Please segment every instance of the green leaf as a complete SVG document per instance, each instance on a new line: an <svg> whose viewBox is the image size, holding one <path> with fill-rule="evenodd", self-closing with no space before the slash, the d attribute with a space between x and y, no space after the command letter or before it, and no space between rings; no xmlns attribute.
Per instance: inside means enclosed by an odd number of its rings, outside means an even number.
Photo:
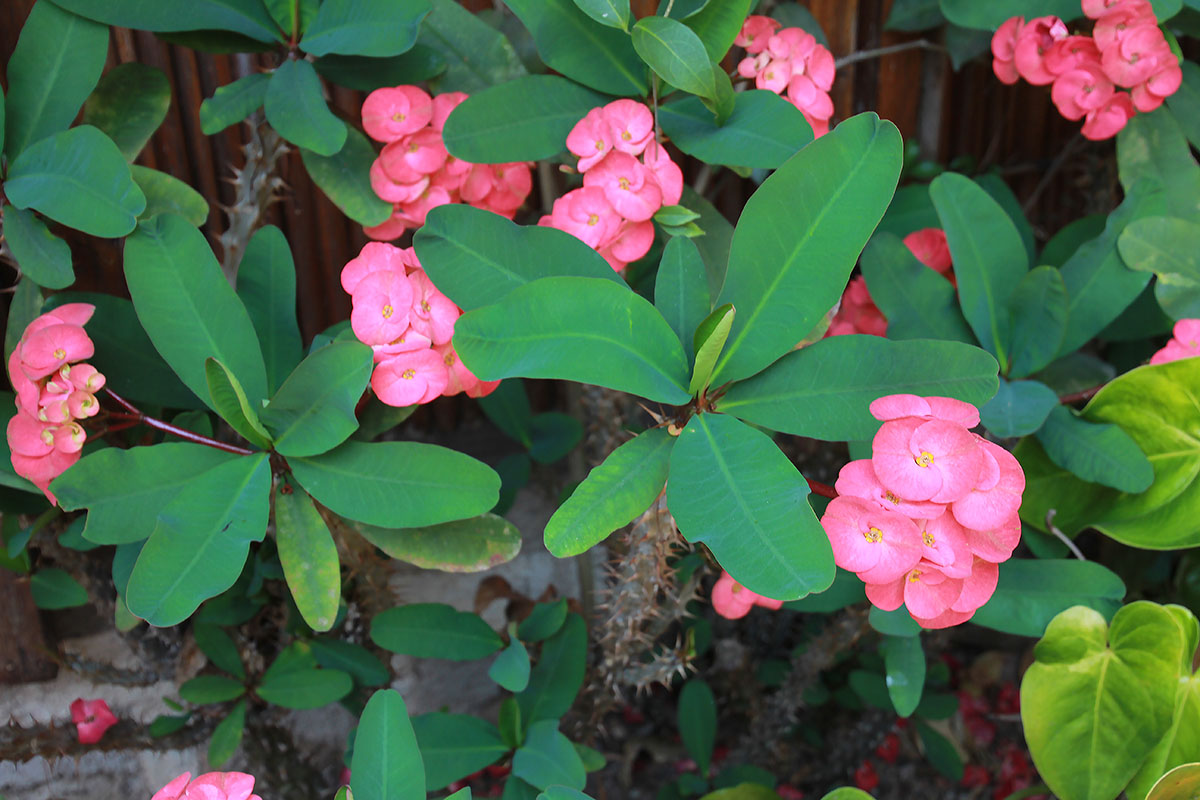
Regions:
<svg viewBox="0 0 1200 800"><path fill-rule="evenodd" d="M604 105L606 98L576 83L556 75L535 75L521 77L487 89L470 97L454 109L445 123L443 139L446 148L453 157L474 163L500 163L541 160L555 157L566 149L565 141L572 128L593 108Z"/></svg>
<svg viewBox="0 0 1200 800"><path fill-rule="evenodd" d="M998 585L991 599L977 611L971 621L976 624L1006 633L1040 638L1055 616L1073 606L1088 606L1109 619L1119 609L1126 590L1123 582L1117 575L1099 563L1074 559L1011 559L1000 564Z"/></svg>
<svg viewBox="0 0 1200 800"><path fill-rule="evenodd" d="M151 723L148 727L148 733L153 738L160 738L174 733L185 727L190 717L187 715L158 715ZM210 763L213 763L210 758Z"/></svg>
<svg viewBox="0 0 1200 800"><path fill-rule="evenodd" d="M995 396L980 408L981 422L994 434L1001 437L1018 437L1033 433L1039 429L1059 403L1057 394L1046 385L1032 380L1011 382L1002 380Z"/></svg>
<svg viewBox="0 0 1200 800"><path fill-rule="evenodd" d="M734 229L725 216L708 201L699 195L689 186L685 184L682 195L682 202L688 207L700 213L700 219L696 222L706 233L694 242L699 250L705 264L710 299L719 294L725 281Z"/></svg>
<svg viewBox="0 0 1200 800"><path fill-rule="evenodd" d="M465 365L483 381L517 376L554 378L598 384L669 404L685 404L691 397L683 388L687 367L680 344L667 323L647 300L610 280L574 277L543 278L512 290L497 303L465 313L455 325L455 346Z"/></svg>
<svg viewBox="0 0 1200 800"><path fill-rule="evenodd" d="M926 676L926 660L920 636L907 637L885 636L880 646L885 661L887 690L897 714L901 717L911 716L916 709L921 698Z"/></svg>
<svg viewBox="0 0 1200 800"><path fill-rule="evenodd" d="M709 685L698 677L685 682L679 696L677 710L677 725L680 736L688 753L695 761L701 777L708 774L717 732L717 711L715 699Z"/></svg>
<svg viewBox="0 0 1200 800"><path fill-rule="evenodd" d="M1182 83L1179 89L1167 99L1167 105L1179 126L1192 143L1200 142L1200 66L1192 61L1184 60L1180 65L1183 75Z"/></svg>
<svg viewBox="0 0 1200 800"><path fill-rule="evenodd" d="M190 616L203 600L216 596L234 584L242 570L250 542L263 539L269 517L271 470L265 453L237 458L214 467L187 484L159 513L157 526L139 555L128 584L126 600L131 612L157 626L175 625Z"/></svg>
<svg viewBox="0 0 1200 800"><path fill-rule="evenodd" d="M930 184L930 195L945 230L953 261L963 313L984 348L995 355L1000 364L1007 366L1012 332L1007 303L1010 295L1027 272L1027 255L1016 228L1001 206L982 188L965 176L954 173L943 173Z"/></svg>
<svg viewBox="0 0 1200 800"><path fill-rule="evenodd" d="M895 30L909 32L925 30L938 27L946 21L940 9L938 0L894 0L893 4L884 27L885 30Z"/></svg>
<svg viewBox="0 0 1200 800"><path fill-rule="evenodd" d="M889 636L906 637L917 637L922 629L911 616L903 606L892 611L886 611L874 606L870 608L868 620L872 628L881 633Z"/></svg>
<svg viewBox="0 0 1200 800"><path fill-rule="evenodd" d="M680 205L668 205L660 207L653 217L654 221L665 227L674 227L683 226L690 222L699 219L699 214Z"/></svg>
<svg viewBox="0 0 1200 800"><path fill-rule="evenodd" d="M513 290L541 278L559 276L601 278L623 287L625 281L593 250L574 236L545 226L520 226L494 213L462 204L447 204L431 210L424 225L414 234L414 248L431 280L465 312L501 301Z"/></svg>
<svg viewBox="0 0 1200 800"><path fill-rule="evenodd" d="M265 676L262 683L254 691L260 698L268 703L292 709L315 709L340 700L353 690L353 681L348 673L333 669L320 669L304 668Z"/></svg>
<svg viewBox="0 0 1200 800"><path fill-rule="evenodd" d="M264 5L285 36L296 38L310 25L318 10L320 0L263 0Z"/></svg>
<svg viewBox="0 0 1200 800"><path fill-rule="evenodd" d="M538 603L525 620L521 622L517 632L520 639L528 643L534 643L544 640L560 630L567 617L567 603L565 597L553 603Z"/></svg>
<svg viewBox="0 0 1200 800"><path fill-rule="evenodd" d="M501 739L496 727L473 715L435 712L416 716L411 721L424 766L426 790L436 792L502 759L509 749Z"/></svg>
<svg viewBox="0 0 1200 800"><path fill-rule="evenodd" d="M690 93L708 98L714 97L716 89L708 55L704 44L696 33L683 23L667 17L648 16L639 19L633 27L631 35L633 47L644 62L652 68L656 74L668 83Z"/></svg>
<svg viewBox="0 0 1200 800"><path fill-rule="evenodd" d="M833 790L822 797L821 800L872 800L872 796L860 789L848 787L842 787Z"/></svg>
<svg viewBox="0 0 1200 800"><path fill-rule="evenodd" d="M246 674L237 646L229 635L219 626L209 623L195 623L191 629L197 646L208 658L213 665L244 681Z"/></svg>
<svg viewBox="0 0 1200 800"><path fill-rule="evenodd" d="M696 244L689 239L677 237L671 239L664 248L656 278L654 297L655 306L675 332L684 348L685 360L690 364L694 358L693 333L711 309L711 303L706 279L705 266Z"/></svg>
<svg viewBox="0 0 1200 800"><path fill-rule="evenodd" d="M46 568L39 570L32 575L30 582L34 603L39 609L48 610L71 608L88 604L89 600L87 592L76 580L63 570L56 568Z"/></svg>
<svg viewBox="0 0 1200 800"><path fill-rule="evenodd" d="M694 13L685 17L685 24L695 32L704 44L709 58L712 62L720 62L727 54L751 9L752 4L751 0L711 0Z"/></svg>
<svg viewBox="0 0 1200 800"><path fill-rule="evenodd" d="M421 603L394 607L375 616L372 620L370 632L371 640L388 651L424 658L438 658L461 661L483 658L503 648L503 639L477 614L458 611L448 605L436 603Z"/></svg>
<svg viewBox="0 0 1200 800"><path fill-rule="evenodd" d="M1189 763L1172 769L1160 778L1154 785L1146 800L1190 800L1200 789L1200 763Z"/></svg>
<svg viewBox="0 0 1200 800"><path fill-rule="evenodd" d="M291 59L286 61L273 73L267 86L264 107L267 120L285 140L321 156L332 156L342 148L347 138L347 126L331 112L323 96L320 80L311 63L300 59ZM334 3L327 3L322 9L328 8Z"/></svg>
<svg viewBox="0 0 1200 800"><path fill-rule="evenodd" d="M379 659L363 646L342 640L327 638L316 638L309 642L314 656L322 667L340 670L351 675L357 685L371 687L383 686L388 683L390 676L388 669Z"/></svg>
<svg viewBox="0 0 1200 800"><path fill-rule="evenodd" d="M193 225L199 227L206 223L209 213L209 206L203 196L189 185L169 174L135 164L130 164L132 178L146 198L146 206L139 216L139 220L166 213L176 214L185 218Z"/></svg>
<svg viewBox="0 0 1200 800"><path fill-rule="evenodd" d="M355 529L367 540L390 556L422 568L457 573L480 572L510 561L517 555L521 547L521 534L515 525L494 514L485 514L478 517L424 527L395 529L388 529L356 523Z"/></svg>
<svg viewBox="0 0 1200 800"><path fill-rule="evenodd" d="M165 74L154 67L134 62L119 65L105 74L84 104L82 123L96 127L113 140L128 161L134 161L166 117L171 98L171 86Z"/></svg>
<svg viewBox="0 0 1200 800"><path fill-rule="evenodd" d="M303 350L296 309L296 273L289 245L279 228L269 224L255 232L247 245L237 272L237 293L244 305L255 329L263 355L267 374L269 393L274 394L301 359Z"/></svg>
<svg viewBox="0 0 1200 800"><path fill-rule="evenodd" d="M545 412L535 416L530 420L531 430L531 442L528 455L539 463L547 464L555 462L564 457L576 447L583 435L583 427L581 422L573 416L557 412Z"/></svg>
<svg viewBox="0 0 1200 800"><path fill-rule="evenodd" d="M361 715L355 739L351 765L351 786L356 800L426 800L426 781L422 758L404 702L399 693L390 689L383 689L372 695Z"/></svg>
<svg viewBox="0 0 1200 800"><path fill-rule="evenodd" d="M521 727L520 710L515 697L509 696L502 700L498 714L498 725L500 735L506 747L514 749L520 746L523 740L523 732Z"/></svg>
<svg viewBox="0 0 1200 800"><path fill-rule="evenodd" d="M216 726L211 737L207 753L208 764L212 767L216 768L221 766L230 759L239 747L244 734L247 705L246 700L242 700L237 703L226 717Z"/></svg>
<svg viewBox="0 0 1200 800"><path fill-rule="evenodd" d="M1033 17L1040 15L1053 15L1069 21L1081 15L1079 3L1074 0L1005 0L1001 2L979 3L974 0L940 0L941 11L949 21L964 27L980 29L995 30L1009 18L1013 16Z"/></svg>
<svg viewBox="0 0 1200 800"><path fill-rule="evenodd" d="M880 423L869 414L869 403L886 394L907 394L949 396L980 406L997 391L996 360L979 348L955 342L923 340L895 341L867 335L832 336L785 356L754 378L735 384L717 404L718 410L778 431L831 441L872 439Z"/></svg>
<svg viewBox="0 0 1200 800"><path fill-rule="evenodd" d="M574 0L576 6L594 20L604 25L625 31L629 29L630 13L630 5L629 0Z"/></svg>
<svg viewBox="0 0 1200 800"><path fill-rule="evenodd" d="M23 275L17 283L10 303L5 327L4 356L6 365L28 325L42 313L44 302L42 294L37 284L27 275ZM6 400L10 400L15 404L15 394L5 392L4 396ZM20 213L6 206L3 212L7 220L9 213Z"/></svg>
<svg viewBox="0 0 1200 800"><path fill-rule="evenodd" d="M369 382L372 365L370 348L358 342L335 342L316 351L303 360L285 381L262 413L263 423L275 433L275 450L287 457L315 456L333 449L346 440L358 426L354 408Z"/></svg>
<svg viewBox="0 0 1200 800"><path fill-rule="evenodd" d="M313 63L318 73L328 81L339 86L366 92L381 88L416 83L434 78L446 69L446 60L440 52L425 45L417 44L410 50L400 55L384 58L332 55L324 56Z"/></svg>
<svg viewBox="0 0 1200 800"><path fill-rule="evenodd" d="M735 310L732 305L727 304L717 308L700 323L695 332L692 343L696 354L692 376L688 390L694 396L707 388L713 367L726 342L735 317Z"/></svg>
<svg viewBox="0 0 1200 800"><path fill-rule="evenodd" d="M492 469L468 456L439 446L412 442L365 443L349 441L326 453L308 458L293 458L288 461L297 480L316 499L333 511L350 519L384 527L415 527L475 516L490 510L497 500L500 480Z"/></svg>
<svg viewBox="0 0 1200 800"><path fill-rule="evenodd" d="M896 340L932 338L976 344L977 340L962 315L955 287L946 279L919 261L896 234L880 230L871 239L863 251L860 263L871 297L887 320L887 337Z"/></svg>
<svg viewBox="0 0 1200 800"><path fill-rule="evenodd" d="M381 57L395 56L410 49L415 42L420 23L431 10L429 0L411 0L398 4L391 0L325 0L299 45L305 52L319 56L335 53L358 56Z"/></svg>
<svg viewBox="0 0 1200 800"><path fill-rule="evenodd" d="M46 226L34 213L5 204L3 208L3 229L4 237L23 274L37 285L52 289L63 289L75 281L71 251L67 243L51 233Z"/></svg>
<svg viewBox="0 0 1200 800"><path fill-rule="evenodd" d="M1124 263L1131 269L1152 272L1161 276L1165 274L1175 275L1192 282L1200 281L1200 256L1195 251L1200 245L1200 224L1177 218L1158 216L1147 216L1133 221L1128 224L1118 238L1118 250Z"/></svg>
<svg viewBox="0 0 1200 800"><path fill-rule="evenodd" d="M730 303L739 310L728 344L714 371L715 384L756 374L792 348L838 300L859 253L887 205L899 175L901 160L901 138L893 125L872 114L861 114L838 125L832 132L804 148L767 179L747 202L735 233L724 287L715 304Z"/></svg>
<svg viewBox="0 0 1200 800"><path fill-rule="evenodd" d="M525 742L513 755L512 774L542 790L554 785L559 785L581 790L586 782L586 774L581 760L568 738L558 731L558 722L554 720L543 720L530 725Z"/></svg>
<svg viewBox="0 0 1200 800"><path fill-rule="evenodd" d="M369 176L369 169L376 156L374 149L364 134L348 126L344 145L333 156L323 156L301 147L301 157L308 175L338 209L359 224L369 226L380 225L392 215L392 205L380 199L371 187Z"/></svg>
<svg viewBox="0 0 1200 800"><path fill-rule="evenodd" d="M184 6L162 3L157 0L62 0L59 5L75 13L113 26L158 32L215 30L235 32L262 42L273 42L278 38L275 24L261 2L244 2L240 0L193 0Z"/></svg>
<svg viewBox="0 0 1200 800"><path fill-rule="evenodd" d="M241 697L246 691L241 681L218 675L202 675L184 682L179 688L179 693L182 698L195 705L215 704L229 701Z"/></svg>
<svg viewBox="0 0 1200 800"><path fill-rule="evenodd" d="M841 568L837 568L835 577L831 586L823 592L810 594L803 598L785 603L784 607L792 610L817 613L829 613L866 600L864 585L855 574Z"/></svg>
<svg viewBox="0 0 1200 800"><path fill-rule="evenodd" d="M771 169L778 168L795 153L813 140L811 127L795 106L771 92L764 90L751 90L738 93L732 114L722 125L716 125L711 114L697 98L685 98L662 106L659 110L659 119L663 129L680 150L708 163Z"/></svg>
<svg viewBox="0 0 1200 800"><path fill-rule="evenodd" d="M807 502L808 484L788 458L764 434L722 413L694 415L679 437L671 454L667 494L668 504L686 540L706 544L723 568L740 584L767 597L789 600L830 587L835 573L829 541Z"/></svg>
<svg viewBox="0 0 1200 800"><path fill-rule="evenodd" d="M1163 186L1168 215L1200 223L1200 168L1179 125L1169 109L1161 108L1154 112L1135 115L1117 136L1117 154L1120 182L1127 191L1142 178L1149 177L1156 179Z"/></svg>
<svg viewBox="0 0 1200 800"><path fill-rule="evenodd" d="M472 93L523 75L527 73L507 37L454 0L432 0L433 9L421 26L418 42L443 56L446 63L445 71L435 82L434 89L439 92L460 91Z"/></svg>
<svg viewBox="0 0 1200 800"><path fill-rule="evenodd" d="M1069 301L1063 277L1058 269L1050 266L1039 266L1024 275L1016 286L1008 300L1008 312L1011 318L1010 363L1008 374L1014 378L1025 377L1042 369L1055 359L1066 331Z"/></svg>
<svg viewBox="0 0 1200 800"><path fill-rule="evenodd" d="M649 430L616 448L601 464L595 467L548 521L545 530L545 546L554 555L561 558L581 554L635 518L653 503L666 482L670 455L674 441L664 428Z"/></svg>
<svg viewBox="0 0 1200 800"><path fill-rule="evenodd" d="M249 402L241 385L235 375L216 359L208 358L205 362L205 371L212 405L217 412L231 427L248 441L262 449L271 449L271 436L262 425L254 408Z"/></svg>
<svg viewBox="0 0 1200 800"><path fill-rule="evenodd" d="M262 355L249 315L224 277L204 235L182 218L168 213L143 222L126 241L124 255L125 278L139 319L158 351L188 387L202 399L208 395L204 359L211 357L220 361L242 381L249 401L254 404L266 396L266 381Z"/></svg>
<svg viewBox="0 0 1200 800"><path fill-rule="evenodd" d="M285 479L280 479L275 495L276 542L280 561L291 594L302 617L313 630L319 632L328 631L334 623L341 598L340 568L337 549L328 527L306 493Z"/></svg>
<svg viewBox="0 0 1200 800"><path fill-rule="evenodd" d="M1095 424L1087 417L1081 418L1067 407L1060 406L1052 410L1037 437L1051 460L1088 482L1103 484L1123 491L1136 493L1146 490L1155 479L1152 465L1146 458L1138 444L1120 424Z"/></svg>
<svg viewBox="0 0 1200 800"><path fill-rule="evenodd" d="M123 236L133 230L138 216L145 208L146 198L132 179L129 167L114 142L94 127L82 125L45 138L27 148L11 162L4 188L8 199L17 209L33 208L60 223L92 235L109 238Z"/></svg>
<svg viewBox="0 0 1200 800"><path fill-rule="evenodd" d="M88 508L87 522L83 534L87 540L100 544L122 544L140 541L149 537L156 527L158 514L186 487L190 486L209 470L237 459L234 455L201 445L188 443L165 443L158 445L125 449L110 447L88 454L54 481L54 491L62 508L67 511Z"/></svg>
<svg viewBox="0 0 1200 800"><path fill-rule="evenodd" d="M1073 221L1064 226L1047 242L1038 259L1039 264L1061 267L1085 244L1103 233L1108 219L1107 214L1092 214Z"/></svg>
<svg viewBox="0 0 1200 800"><path fill-rule="evenodd" d="M1054 617L1034 651L1036 662L1027 669L1021 686L1021 714L1027 743L1041 777L1056 795L1067 800L1105 800L1117 796L1170 726L1184 637L1170 610L1142 600L1118 610L1109 629L1099 612L1077 606Z"/></svg>
<svg viewBox="0 0 1200 800"><path fill-rule="evenodd" d="M1148 794L1155 796L1150 789L1161 784L1158 777L1182 765L1189 764L1196 766L1195 760L1200 757L1200 675L1193 675L1185 680L1181 679L1176 690L1174 709L1171 726L1148 757L1126 790L1128 796L1139 800ZM1190 671L1192 654L1185 649L1187 665L1184 670L1184 676ZM1195 618L1190 611L1183 610L1194 626ZM1176 796L1184 800L1188 797L1188 793L1180 792ZM1193 784L1191 795L1200 787ZM1181 608L1177 606L1168 606L1172 609Z"/></svg>
<svg viewBox="0 0 1200 800"><path fill-rule="evenodd" d="M511 692L518 693L524 690L528 685L530 674L530 661L528 652L522 643L518 638L513 637L510 643L497 657L488 670L488 675L491 680L503 688Z"/></svg>
<svg viewBox="0 0 1200 800"><path fill-rule="evenodd" d="M1027 256L1026 268L1035 267L1036 247L1034 233L1031 225L1025 215L1019 200L1006 182L993 171L977 176L974 180L1006 213L1019 234ZM968 36L979 43L979 50L970 56L978 55L989 48L991 36L990 32L964 31Z"/></svg>
<svg viewBox="0 0 1200 800"><path fill-rule="evenodd" d="M629 35L621 31L598 25L579 9L572 0L509 0L508 6L530 32L542 60L547 66L566 77L607 94L644 96L649 93L644 71Z"/></svg>
<svg viewBox="0 0 1200 800"><path fill-rule="evenodd" d="M745 782L735 786L704 794L699 800L779 800L779 795L770 788L754 783Z"/></svg>
<svg viewBox="0 0 1200 800"><path fill-rule="evenodd" d="M541 655L532 670L528 687L516 697L522 722L526 728L540 720L558 721L571 707L583 683L587 658L587 630L583 618L577 614L569 614L562 627L543 644Z"/></svg>
<svg viewBox="0 0 1200 800"><path fill-rule="evenodd" d="M964 765L958 751L952 742L939 732L923 722L918 722L916 726L927 759L931 765L946 777L955 782L961 781L964 771Z"/></svg>
<svg viewBox="0 0 1200 800"><path fill-rule="evenodd" d="M270 80L272 76L267 73L253 73L226 85L217 88L213 96L202 101L199 112L202 133L210 136L244 120L261 107L265 101Z"/></svg>
<svg viewBox="0 0 1200 800"><path fill-rule="evenodd" d="M2 137L10 165L28 147L50 135L66 130L99 80L107 57L109 33L106 27L63 10L69 3L36 2L29 13L7 65L8 94L4 104L6 136Z"/></svg>

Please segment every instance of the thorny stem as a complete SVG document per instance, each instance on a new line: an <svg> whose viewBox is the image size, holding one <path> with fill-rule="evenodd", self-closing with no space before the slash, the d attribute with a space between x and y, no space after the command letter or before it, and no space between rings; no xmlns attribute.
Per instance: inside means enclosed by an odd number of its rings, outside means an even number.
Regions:
<svg viewBox="0 0 1200 800"><path fill-rule="evenodd" d="M113 400L126 411L111 413L111 417L128 419L178 437L187 441L208 446L226 452L242 455L252 455L257 451L222 442L193 432L147 415L129 402L112 391L111 388L105 387L105 390Z"/></svg>
<svg viewBox="0 0 1200 800"><path fill-rule="evenodd" d="M946 52L945 47L925 39L918 40L854 52L835 60L835 69L840 69L848 65L862 61L915 49L924 49L942 53Z"/></svg>

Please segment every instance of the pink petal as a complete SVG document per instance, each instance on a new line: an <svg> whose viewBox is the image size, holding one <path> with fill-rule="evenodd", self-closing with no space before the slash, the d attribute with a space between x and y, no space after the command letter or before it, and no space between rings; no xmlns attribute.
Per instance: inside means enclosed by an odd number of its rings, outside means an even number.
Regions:
<svg viewBox="0 0 1200 800"><path fill-rule="evenodd" d="M178 800L183 794L191 777L191 772L185 772L172 780L161 789L154 794L151 800Z"/></svg>
<svg viewBox="0 0 1200 800"><path fill-rule="evenodd" d="M872 463L876 476L885 487L901 497L919 501L930 500L942 489L943 478L939 471L929 466L922 466L915 461L912 444L915 432L926 422L918 417L906 417L885 422L876 434L872 443L873 450Z"/></svg>
<svg viewBox="0 0 1200 800"><path fill-rule="evenodd" d="M872 402L869 407L869 412L877 419L884 422L909 417L919 417L928 416L932 413L929 404L926 399L912 394L896 394L881 397Z"/></svg>
<svg viewBox="0 0 1200 800"><path fill-rule="evenodd" d="M1019 543L1022 531L1019 515L1015 514L997 527L987 530L978 530L970 528L964 528L967 544L974 555L987 561L998 563L1008 559Z"/></svg>
<svg viewBox="0 0 1200 800"><path fill-rule="evenodd" d="M998 581L998 565L984 560L976 559L970 574L964 581L961 594L951 607L952 611L972 613L987 602L995 591Z"/></svg>
<svg viewBox="0 0 1200 800"><path fill-rule="evenodd" d="M727 572L723 573L712 589L711 600L714 610L723 617L730 619L736 619L746 616L754 604L754 595L735 581Z"/></svg>
<svg viewBox="0 0 1200 800"><path fill-rule="evenodd" d="M865 585L865 592L868 599L872 604L884 611L894 611L904 603L904 586L907 580L906 576L885 584L873 584L869 583Z"/></svg>
<svg viewBox="0 0 1200 800"><path fill-rule="evenodd" d="M948 578L934 565L924 562L904 577L904 602L913 618L934 618L950 608L962 593L963 579Z"/></svg>
<svg viewBox="0 0 1200 800"><path fill-rule="evenodd" d="M973 489L954 502L951 507L955 519L965 527L980 530L986 530L1000 526L1019 510L1026 482L1023 470L1015 457L1004 448L980 438L979 447L995 461L999 471L998 479L992 487L983 491Z"/></svg>

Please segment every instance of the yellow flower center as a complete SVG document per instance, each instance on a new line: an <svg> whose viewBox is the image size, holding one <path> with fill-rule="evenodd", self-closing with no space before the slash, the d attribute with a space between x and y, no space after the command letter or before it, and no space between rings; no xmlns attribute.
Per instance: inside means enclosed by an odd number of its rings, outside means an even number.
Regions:
<svg viewBox="0 0 1200 800"><path fill-rule="evenodd" d="M421 300L421 306L423 311L428 312L431 310L431 307L427 300Z"/></svg>
<svg viewBox="0 0 1200 800"><path fill-rule="evenodd" d="M922 571L918 569L914 569L909 573L908 578L908 582L918 582Z"/></svg>
<svg viewBox="0 0 1200 800"><path fill-rule="evenodd" d="M920 467L925 468L933 464L935 459L933 454L927 451L922 451L920 455L914 459L915 463Z"/></svg>
<svg viewBox="0 0 1200 800"><path fill-rule="evenodd" d="M629 179L625 177L621 177L617 180L621 189L628 190L629 188Z"/></svg>
<svg viewBox="0 0 1200 800"><path fill-rule="evenodd" d="M393 305L387 304L382 307L381 312L382 317L386 319L390 318L394 312Z"/></svg>
<svg viewBox="0 0 1200 800"><path fill-rule="evenodd" d="M886 499L893 504L898 505L901 501L899 497L889 490L885 492L885 499Z"/></svg>
<svg viewBox="0 0 1200 800"><path fill-rule="evenodd" d="M444 362L447 367L452 367L456 360L454 352L447 352L444 357Z"/></svg>
<svg viewBox="0 0 1200 800"><path fill-rule="evenodd" d="M400 377L407 380L415 377L415 371L411 368L406 370L402 373Z"/></svg>
<svg viewBox="0 0 1200 800"><path fill-rule="evenodd" d="M595 143L595 147L597 151L603 151L605 147L604 141L598 138Z"/></svg>
<svg viewBox="0 0 1200 800"><path fill-rule="evenodd" d="M863 534L866 541L870 543L878 543L882 541L883 537L882 531L876 527L871 527Z"/></svg>
<svg viewBox="0 0 1200 800"><path fill-rule="evenodd" d="M587 225L592 226L598 224L599 218L597 214L593 213L589 215Z"/></svg>
<svg viewBox="0 0 1200 800"><path fill-rule="evenodd" d="M392 116L392 120L398 122L402 122L406 119L406 115L400 112L395 112Z"/></svg>
<svg viewBox="0 0 1200 800"><path fill-rule="evenodd" d="M625 141L631 141L632 137L628 130L621 132L621 138Z"/></svg>
<svg viewBox="0 0 1200 800"><path fill-rule="evenodd" d="M936 542L934 536L926 531L922 531L922 538L925 545L931 547L935 546Z"/></svg>
<svg viewBox="0 0 1200 800"><path fill-rule="evenodd" d="M66 354L64 348L59 348L54 351L54 356L56 360L60 360L65 358Z"/></svg>

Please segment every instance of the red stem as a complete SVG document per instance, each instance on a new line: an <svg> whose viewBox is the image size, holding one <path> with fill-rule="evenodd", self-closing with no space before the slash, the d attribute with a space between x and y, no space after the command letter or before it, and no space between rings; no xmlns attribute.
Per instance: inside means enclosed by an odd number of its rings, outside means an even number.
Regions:
<svg viewBox="0 0 1200 800"><path fill-rule="evenodd" d="M147 415L106 386L105 390L112 399L126 411L124 413L118 412L110 415L114 417L123 417L175 436L190 442L204 445L230 453L244 455L252 455L257 451L222 442L208 437L203 436Z"/></svg>
<svg viewBox="0 0 1200 800"><path fill-rule="evenodd" d="M829 485L806 478L809 486L813 493L831 499L837 498L838 494L834 487Z"/></svg>
<svg viewBox="0 0 1200 800"><path fill-rule="evenodd" d="M1089 400L1103 388L1107 384L1100 384L1078 392L1059 396L1059 403L1067 405Z"/></svg>

